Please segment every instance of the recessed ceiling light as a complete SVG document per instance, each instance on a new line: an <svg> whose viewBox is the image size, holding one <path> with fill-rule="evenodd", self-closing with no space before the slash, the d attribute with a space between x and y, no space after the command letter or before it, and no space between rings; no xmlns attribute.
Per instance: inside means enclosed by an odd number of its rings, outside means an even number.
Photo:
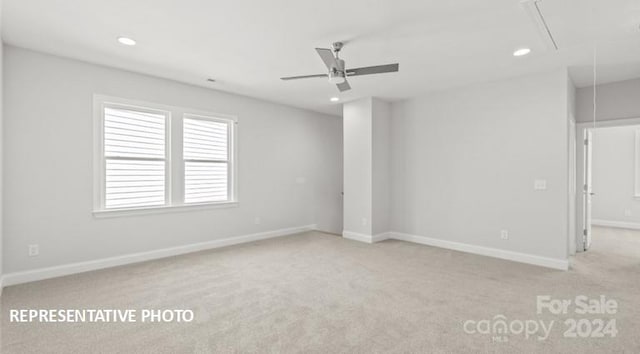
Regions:
<svg viewBox="0 0 640 354"><path fill-rule="evenodd" d="M136 45L136 41L133 39L126 37L120 37L117 39L119 43L124 44L122 45L132 46Z"/></svg>
<svg viewBox="0 0 640 354"><path fill-rule="evenodd" d="M333 102L338 102L339 100L339 98L337 97L334 97L330 98L330 101Z"/></svg>
<svg viewBox="0 0 640 354"><path fill-rule="evenodd" d="M517 57L524 56L530 53L531 52L530 48L522 48L515 50L513 53L513 55Z"/></svg>

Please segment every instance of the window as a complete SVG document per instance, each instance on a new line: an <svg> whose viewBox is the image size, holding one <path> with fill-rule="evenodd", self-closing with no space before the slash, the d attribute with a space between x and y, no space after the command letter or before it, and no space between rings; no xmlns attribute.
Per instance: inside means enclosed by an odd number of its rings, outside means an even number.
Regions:
<svg viewBox="0 0 640 354"><path fill-rule="evenodd" d="M137 211L155 211L178 207L221 206L236 204L235 177L235 118L228 116L148 103L144 103L96 95L94 102L96 121L95 203L94 208L97 215Z"/></svg>
<svg viewBox="0 0 640 354"><path fill-rule="evenodd" d="M155 112L148 110L136 109L111 105L105 105L104 110L104 136L105 192L104 205L105 209L138 207L164 205L167 199L165 182L166 178L166 126L169 115L165 112Z"/></svg>
<svg viewBox="0 0 640 354"><path fill-rule="evenodd" d="M229 194L229 181L228 177L229 169L229 134L231 126L229 121L193 116L186 116L183 120L183 143L184 171L185 203L219 202L228 200Z"/></svg>

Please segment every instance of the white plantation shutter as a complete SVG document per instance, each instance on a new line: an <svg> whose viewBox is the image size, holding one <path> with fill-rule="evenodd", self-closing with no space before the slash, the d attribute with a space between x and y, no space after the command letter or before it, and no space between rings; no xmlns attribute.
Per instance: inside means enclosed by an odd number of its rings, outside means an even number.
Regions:
<svg viewBox="0 0 640 354"><path fill-rule="evenodd" d="M183 145L184 167L184 203L197 203L229 201L230 169L229 165L230 159L230 141L231 121L186 116L183 120Z"/></svg>
<svg viewBox="0 0 640 354"><path fill-rule="evenodd" d="M166 167L166 134L167 114L163 112L154 112L125 107L110 106L104 108L104 175L105 188L104 205L105 209L116 208L127 208L164 205L166 201L165 171Z"/></svg>
<svg viewBox="0 0 640 354"><path fill-rule="evenodd" d="M235 148L236 118L227 115L187 113L190 109L99 95L94 95L94 215L122 215L152 212L165 212L177 207L198 208L211 203L230 206L236 203ZM182 157L183 161L172 161L172 157L178 158Z"/></svg>

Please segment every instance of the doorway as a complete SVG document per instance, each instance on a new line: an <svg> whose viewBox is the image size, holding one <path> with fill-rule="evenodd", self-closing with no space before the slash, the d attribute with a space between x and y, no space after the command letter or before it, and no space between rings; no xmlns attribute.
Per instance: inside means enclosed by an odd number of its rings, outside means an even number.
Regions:
<svg viewBox="0 0 640 354"><path fill-rule="evenodd" d="M601 242L600 247L611 248L613 244L604 244L618 238L634 241L640 237L640 118L636 119L625 119L577 124L576 135L577 140L576 159L576 193L574 201L576 206L575 231L569 234L575 237L569 242L574 242L576 252L584 252L590 250L593 245ZM634 232L639 236L629 236Z"/></svg>

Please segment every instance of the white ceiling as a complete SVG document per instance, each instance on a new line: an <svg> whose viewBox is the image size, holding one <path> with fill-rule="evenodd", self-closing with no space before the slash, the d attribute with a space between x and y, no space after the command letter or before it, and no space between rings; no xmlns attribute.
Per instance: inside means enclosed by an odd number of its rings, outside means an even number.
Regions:
<svg viewBox="0 0 640 354"><path fill-rule="evenodd" d="M337 115L341 105L328 102L331 96L340 96L343 102L365 96L375 96L390 100L404 99L433 91L549 70L567 66L578 87L591 84L593 43L598 42L598 82L608 82L640 77L640 0L544 0L540 6L561 49L557 52L547 49L532 22L517 0L376 0L236 0L232 1L186 0L4 0L2 13L3 39L9 44L116 67ZM350 78L352 90L339 95L335 87L322 79L282 82L279 78L283 76L322 73L324 67L313 47L327 47L337 39L348 42L341 55L349 67L355 67L400 62L400 73ZM118 36L129 36L139 41L136 47L121 46L116 40ZM530 56L515 58L510 54L519 46L532 47ZM216 78L216 83L206 82L207 77Z"/></svg>

